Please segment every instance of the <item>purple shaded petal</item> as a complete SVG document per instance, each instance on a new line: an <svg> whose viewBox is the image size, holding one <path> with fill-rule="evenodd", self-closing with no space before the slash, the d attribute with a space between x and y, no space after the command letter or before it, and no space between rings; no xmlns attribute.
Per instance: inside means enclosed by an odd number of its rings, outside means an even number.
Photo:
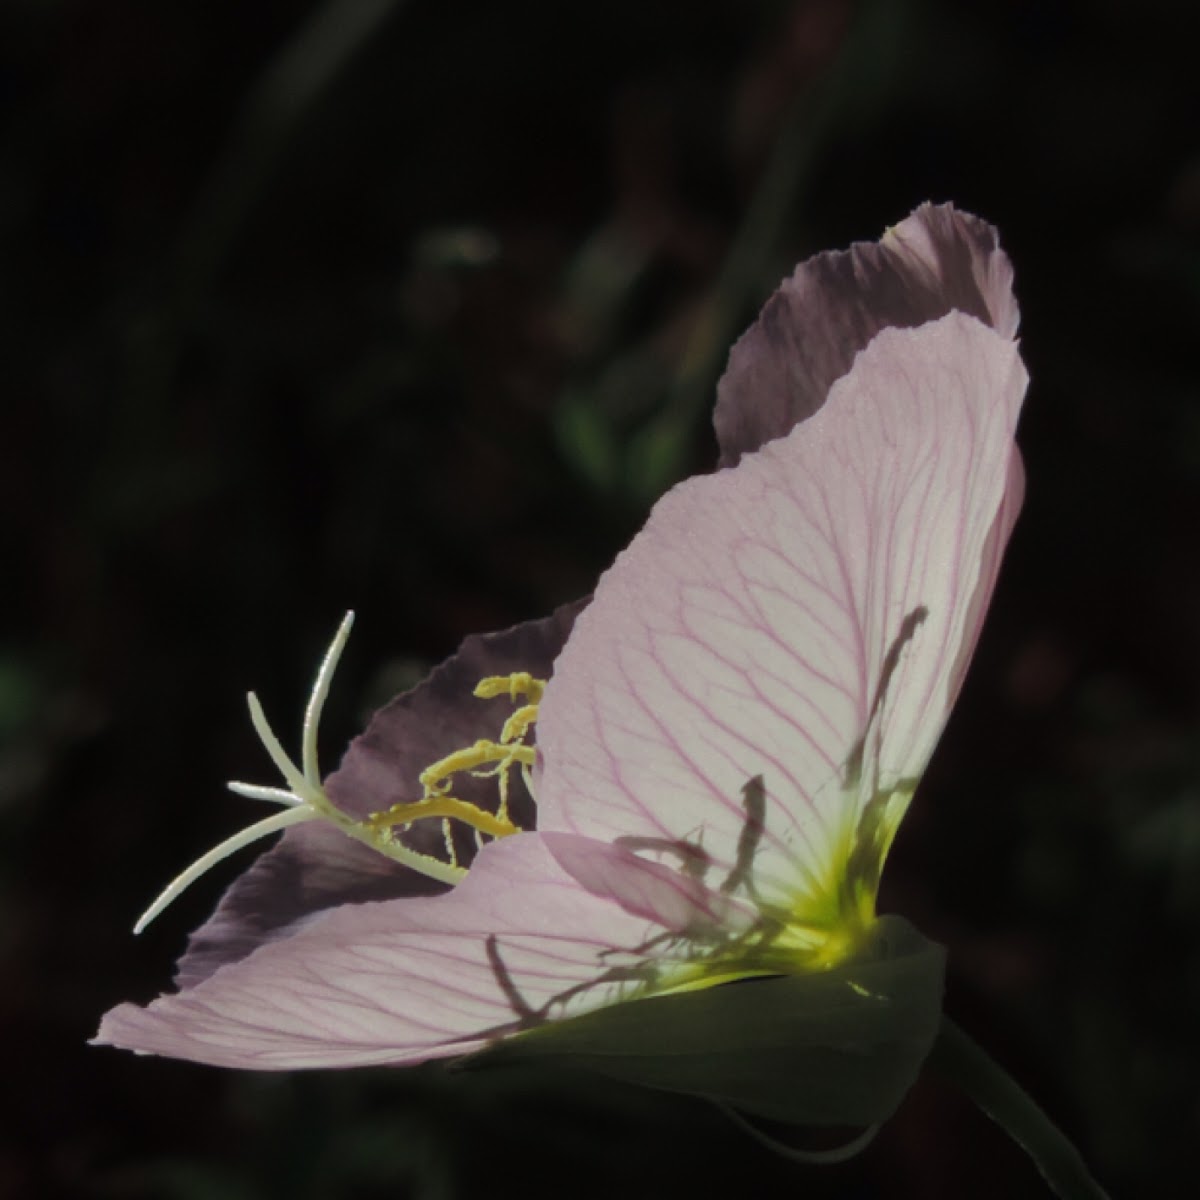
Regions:
<svg viewBox="0 0 1200 1200"><path fill-rule="evenodd" d="M97 1043L231 1067L278 1069L408 1063L466 1053L510 1032L612 1003L645 983L641 948L663 929L582 887L557 861L538 834L522 834L487 845L464 882L444 895L341 907L324 913L179 994L161 997L144 1009L125 1003L104 1016ZM631 894L635 887L618 876L643 873L647 865L634 858L623 866L609 859L615 890ZM567 847L579 863L588 846ZM619 952L630 966L614 966Z"/></svg>
<svg viewBox="0 0 1200 1200"><path fill-rule="evenodd" d="M726 372L719 383L714 423L721 449L721 466L733 465L741 456L788 432L820 408L834 382L848 372L856 356L881 329L915 327L957 310L979 318L1007 339L1015 336L1019 314L1012 293L1012 268L993 227L951 206L925 203L876 243L858 243L846 252L823 253L801 264L770 298L756 322L733 347Z"/></svg>
<svg viewBox="0 0 1200 1200"><path fill-rule="evenodd" d="M441 893L445 886L408 869L325 823L311 822L288 831L273 848L259 857L226 891L215 913L189 939L187 950L177 967L175 984L182 989L195 986L219 967L240 960L264 943L286 937L295 927L324 910L338 906Z"/></svg>
<svg viewBox="0 0 1200 1200"><path fill-rule="evenodd" d="M752 858L756 886L786 903L802 888L830 887L835 850L875 792L911 784L924 768L961 682L962 652L973 645L1016 505L1013 433L1027 378L1013 343L970 317L956 313L915 329L879 333L811 420L729 469L676 486L655 508L646 526L603 579L556 666L540 714L539 822L542 830L561 829L608 841L617 837L687 841L731 877ZM852 764L870 731L870 777L858 784ZM746 785L760 775L765 793L759 816L748 806Z"/></svg>
<svg viewBox="0 0 1200 1200"><path fill-rule="evenodd" d="M505 699L479 700L471 693L481 677L525 671L546 679L583 603L558 608L549 618L527 622L502 632L466 637L458 651L418 686L396 698L373 715L364 733L351 742L338 769L325 780L326 792L338 807L358 817L421 797L419 772L446 754L484 737L496 737L513 704ZM224 963L237 961L261 944L288 935L294 925L334 906L440 892L443 886L405 868L326 825L313 823L292 828L229 887L213 916L192 937L177 970L177 984L191 987ZM456 795L494 811L496 783L466 776L456 781ZM426 853L439 853L444 839L439 821L417 823L404 837L407 844ZM530 828L534 820L533 807L519 782L513 788L513 811L518 823Z"/></svg>
<svg viewBox="0 0 1200 1200"><path fill-rule="evenodd" d="M339 808L358 817L422 797L418 776L425 767L481 738L495 738L514 706L506 697L483 701L472 696L476 684L486 676L524 672L546 679L585 600L560 607L548 618L523 623L504 632L467 636L457 652L414 689L392 700L373 715L364 733L352 741L337 770L324 781L327 794ZM455 786L459 798L494 810L496 791L494 781L462 777ZM532 819L532 810L514 815L520 825Z"/></svg>

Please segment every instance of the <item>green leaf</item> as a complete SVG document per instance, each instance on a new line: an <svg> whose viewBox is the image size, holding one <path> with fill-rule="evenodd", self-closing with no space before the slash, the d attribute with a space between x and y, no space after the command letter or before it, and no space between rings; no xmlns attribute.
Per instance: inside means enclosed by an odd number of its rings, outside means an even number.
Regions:
<svg viewBox="0 0 1200 1200"><path fill-rule="evenodd" d="M892 1114L912 1084L936 1037L940 1021L945 954L901 918L888 916L878 921L863 955L820 973L750 979L697 991L628 1001L563 1022L549 1022L463 1060L462 1066L475 1067L549 1059L636 1084L710 1099L752 1116L802 1125L861 1126L876 1124Z"/></svg>
<svg viewBox="0 0 1200 1200"><path fill-rule="evenodd" d="M616 484L619 466L619 454L616 435L613 426L590 394L570 389L562 397L554 413L554 428L562 454L576 473L595 489L603 493L610 493Z"/></svg>

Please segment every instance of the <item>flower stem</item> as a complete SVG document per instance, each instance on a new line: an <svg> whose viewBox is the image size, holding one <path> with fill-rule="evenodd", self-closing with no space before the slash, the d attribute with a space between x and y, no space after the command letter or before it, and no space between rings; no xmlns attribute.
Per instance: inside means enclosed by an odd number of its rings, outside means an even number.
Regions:
<svg viewBox="0 0 1200 1200"><path fill-rule="evenodd" d="M1107 1194L1093 1178L1078 1151L1035 1102L1002 1067L948 1017L943 1016L941 1027L929 1060L934 1069L955 1083L1031 1157L1053 1192L1063 1200L1108 1200Z"/></svg>

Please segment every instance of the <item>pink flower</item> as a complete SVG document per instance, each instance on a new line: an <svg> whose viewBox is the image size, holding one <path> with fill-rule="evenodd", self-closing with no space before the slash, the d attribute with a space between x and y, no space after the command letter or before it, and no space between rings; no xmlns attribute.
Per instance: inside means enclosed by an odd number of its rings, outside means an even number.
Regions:
<svg viewBox="0 0 1200 1200"><path fill-rule="evenodd" d="M914 933L875 915L876 890L887 851L958 693L1021 499L1023 474L1013 435L1027 379L1016 349L1011 270L990 227L949 207L924 206L876 243L802 263L733 350L715 410L723 467L672 488L584 604L500 634L472 638L422 685L381 710L324 784L316 768L315 726L336 653L330 655L310 705L302 769L290 765L257 712L256 723L285 774L286 789L239 788L286 806L257 831L294 826L232 886L179 965L178 991L142 1008L123 1003L104 1018L97 1042L216 1064L260 1069L410 1063L505 1046L589 1056L637 1045L638 1029L689 1037L695 1054L714 1060L772 1025L758 1051L786 1057L799 995L877 1008L907 1002L878 965L918 962L922 990L906 1081L926 1051L938 1019L941 958ZM797 1115L714 1072L711 1083L681 1084L641 1043L634 1078L720 1097L766 1115ZM744 997L778 995L749 1023L736 1017ZM685 1006L700 996L707 1015L689 1027ZM746 977L771 981L746 990L713 987ZM817 1048L838 1037L822 1025Z"/></svg>

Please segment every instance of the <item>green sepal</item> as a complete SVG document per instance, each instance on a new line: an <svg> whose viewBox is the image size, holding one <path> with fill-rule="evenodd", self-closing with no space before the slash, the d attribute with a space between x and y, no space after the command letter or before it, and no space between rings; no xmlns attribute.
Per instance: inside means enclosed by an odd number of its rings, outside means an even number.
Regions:
<svg viewBox="0 0 1200 1200"><path fill-rule="evenodd" d="M798 1125L869 1126L889 1118L910 1088L936 1037L941 1016L945 952L901 918L890 915L877 921L861 954L834 967L797 975L753 978L694 991L627 1001L567 1020L546 1022L460 1061L469 1068L550 1060L640 1085L710 1099L756 1117Z"/></svg>

